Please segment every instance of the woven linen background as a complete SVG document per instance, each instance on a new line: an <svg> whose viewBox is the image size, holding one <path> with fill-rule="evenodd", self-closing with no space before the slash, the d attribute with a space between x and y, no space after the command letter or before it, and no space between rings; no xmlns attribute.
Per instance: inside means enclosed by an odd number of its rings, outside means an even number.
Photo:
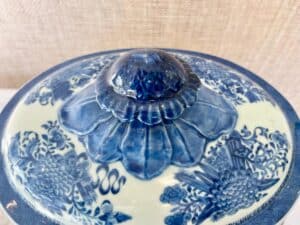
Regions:
<svg viewBox="0 0 300 225"><path fill-rule="evenodd" d="M219 56L228 59L241 65L260 75L274 86L289 99L294 106L300 111L300 94L298 90L300 83L299 67L300 63L300 0L173 0L129 0L125 1L111 0L0 0L0 87L18 87L28 80L50 67L65 60L81 55L103 50L132 47L162 47L186 49L199 51Z"/></svg>

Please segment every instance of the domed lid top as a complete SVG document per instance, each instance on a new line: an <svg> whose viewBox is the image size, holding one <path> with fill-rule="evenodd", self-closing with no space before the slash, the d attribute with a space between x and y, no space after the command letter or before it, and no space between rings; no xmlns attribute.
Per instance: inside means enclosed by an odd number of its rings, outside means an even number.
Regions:
<svg viewBox="0 0 300 225"><path fill-rule="evenodd" d="M140 101L152 101L166 99L174 96L182 87L188 78L188 75L183 66L175 57L160 50L146 49L140 49L131 51L125 54L118 59L114 63L107 72L107 77L108 81L116 93L127 96Z"/></svg>
<svg viewBox="0 0 300 225"><path fill-rule="evenodd" d="M244 225L275 224L285 215L299 194L300 154L295 154L299 145L300 126L294 125L299 119L286 100L267 83L248 71L225 60L204 54L177 50L145 49L134 49L98 53L78 58L52 68L25 85L7 105L0 117L0 136L1 144L0 167L0 203L17 224L41 225L71 224L82 225L116 225L120 223L135 225L239 224Z"/></svg>
<svg viewBox="0 0 300 225"><path fill-rule="evenodd" d="M97 82L96 89L98 94L97 99L101 107L110 111L122 121L133 121L135 118L145 124L151 125L161 123L163 119L173 119L178 117L183 113L184 109L193 105L197 97L197 90L200 86L200 81L198 77L192 73L188 66L173 56L163 51L154 49L139 49L130 51L119 57L116 61L109 65L102 71L102 76L97 77Z"/></svg>

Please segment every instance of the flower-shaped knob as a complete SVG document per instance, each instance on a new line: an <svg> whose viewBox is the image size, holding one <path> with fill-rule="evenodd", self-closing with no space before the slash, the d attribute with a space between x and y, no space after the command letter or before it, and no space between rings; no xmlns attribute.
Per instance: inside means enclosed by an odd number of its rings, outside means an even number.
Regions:
<svg viewBox="0 0 300 225"><path fill-rule="evenodd" d="M66 101L59 112L60 123L68 130L78 135L83 143L91 159L100 163L106 163L121 161L128 172L141 179L150 179L161 174L170 164L182 167L193 166L201 160L207 142L218 137L224 133L230 132L235 126L237 115L235 108L222 97L216 93L201 85L198 77L182 59L161 50L153 49L139 49L130 51L122 55L115 61L101 70L95 82L81 91L75 94Z"/></svg>
<svg viewBox="0 0 300 225"><path fill-rule="evenodd" d="M193 104L196 100L197 92L200 82L197 76L191 73L186 65L173 56L163 51L154 49L137 49L129 52L119 57L113 64L106 67L102 72L102 76L98 78L97 83L98 100L101 107L112 111L116 117L123 121L130 121L137 119L145 124L150 125L161 123L163 119L173 119L179 117L185 109Z"/></svg>

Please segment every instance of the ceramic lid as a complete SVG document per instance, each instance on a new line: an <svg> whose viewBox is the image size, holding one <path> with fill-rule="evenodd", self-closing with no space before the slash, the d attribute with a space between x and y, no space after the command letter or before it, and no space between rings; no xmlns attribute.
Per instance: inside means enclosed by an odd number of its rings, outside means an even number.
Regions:
<svg viewBox="0 0 300 225"><path fill-rule="evenodd" d="M26 84L13 98L2 112L0 119L1 156L0 193L1 204L13 221L22 225L59 224L100 225L129 224L136 225L241 224L245 225L268 224L273 225L285 215L296 199L300 184L300 158L298 137L299 133L298 117L287 101L271 86L252 73L232 63L216 57L194 52L168 49L132 49L96 53L68 61L52 68Z"/></svg>

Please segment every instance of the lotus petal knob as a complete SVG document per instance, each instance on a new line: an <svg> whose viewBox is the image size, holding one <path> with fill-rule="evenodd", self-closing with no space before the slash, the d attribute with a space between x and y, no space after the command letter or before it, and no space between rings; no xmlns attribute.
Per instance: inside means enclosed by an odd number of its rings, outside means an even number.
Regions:
<svg viewBox="0 0 300 225"><path fill-rule="evenodd" d="M218 137L222 134L231 132L235 125L237 117L237 113L234 107L221 96L200 84L200 80L192 71L182 59L158 49L136 49L122 55L111 64L102 69L95 82L81 91L73 95L64 103L59 112L59 121L66 129L78 135L84 144L91 159L100 163L109 163L117 161L121 161L128 172L141 179L151 179L159 175L171 164L181 167L188 167L196 164L201 160L207 142Z"/></svg>

